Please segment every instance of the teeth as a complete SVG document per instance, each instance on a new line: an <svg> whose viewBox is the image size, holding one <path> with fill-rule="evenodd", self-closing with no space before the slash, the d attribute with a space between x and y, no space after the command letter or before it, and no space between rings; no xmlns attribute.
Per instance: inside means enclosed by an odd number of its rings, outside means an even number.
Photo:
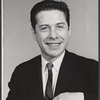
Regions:
<svg viewBox="0 0 100 100"><path fill-rule="evenodd" d="M60 44L49 44L49 46L54 46L52 47L57 46Z"/></svg>

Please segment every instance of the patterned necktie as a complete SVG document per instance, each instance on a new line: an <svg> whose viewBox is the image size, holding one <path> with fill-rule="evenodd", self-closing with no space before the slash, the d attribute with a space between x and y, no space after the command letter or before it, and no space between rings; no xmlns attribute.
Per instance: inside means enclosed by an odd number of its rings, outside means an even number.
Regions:
<svg viewBox="0 0 100 100"><path fill-rule="evenodd" d="M53 64L51 63L47 63L46 67L48 68L48 78L45 92L45 99L48 100L52 100L53 99L53 95L52 84L52 70Z"/></svg>

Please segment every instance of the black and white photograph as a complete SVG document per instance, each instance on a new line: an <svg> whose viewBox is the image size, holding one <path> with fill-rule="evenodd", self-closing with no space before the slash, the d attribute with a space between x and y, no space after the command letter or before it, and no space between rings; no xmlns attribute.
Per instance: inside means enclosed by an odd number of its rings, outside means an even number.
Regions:
<svg viewBox="0 0 100 100"><path fill-rule="evenodd" d="M2 48L3 52L2 71L2 100L98 100L98 72L99 68L98 64L99 56L98 51L99 53L98 40L99 42L98 25L98 0L3 0L2 5L3 3L3 24L2 28L3 42Z"/></svg>

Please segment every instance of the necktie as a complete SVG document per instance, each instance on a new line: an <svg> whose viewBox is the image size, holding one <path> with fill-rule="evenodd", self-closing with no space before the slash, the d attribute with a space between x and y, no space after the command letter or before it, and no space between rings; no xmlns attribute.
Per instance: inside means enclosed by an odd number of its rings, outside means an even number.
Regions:
<svg viewBox="0 0 100 100"><path fill-rule="evenodd" d="M47 63L46 67L48 68L48 78L45 92L45 99L48 100L52 100L53 96L52 83L52 70L53 64L51 63Z"/></svg>

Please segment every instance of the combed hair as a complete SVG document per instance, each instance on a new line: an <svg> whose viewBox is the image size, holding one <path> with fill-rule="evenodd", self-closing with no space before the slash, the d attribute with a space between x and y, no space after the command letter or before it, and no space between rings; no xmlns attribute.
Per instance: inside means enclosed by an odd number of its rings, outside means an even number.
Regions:
<svg viewBox="0 0 100 100"><path fill-rule="evenodd" d="M69 28L70 24L70 18L69 9L66 3L65 3L61 1L47 0L43 0L45 1L42 1L33 6L33 7L30 13L30 18L31 24L34 30L35 30L35 26L37 23L36 19L36 15L41 11L45 11L54 10L59 10L64 12L65 16L68 26Z"/></svg>

